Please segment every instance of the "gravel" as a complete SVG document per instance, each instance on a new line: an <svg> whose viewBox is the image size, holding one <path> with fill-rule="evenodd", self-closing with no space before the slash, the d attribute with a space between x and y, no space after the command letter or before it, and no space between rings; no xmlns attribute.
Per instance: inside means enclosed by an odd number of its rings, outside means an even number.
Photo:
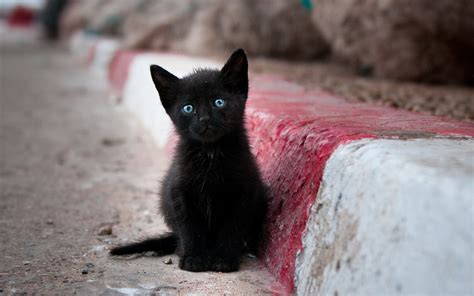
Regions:
<svg viewBox="0 0 474 296"><path fill-rule="evenodd" d="M309 89L322 89L342 97L351 102L363 102L397 108L439 116L443 116L460 120L474 122L474 88L451 85L437 85L421 84L363 77L358 75L348 67L334 61L312 62L289 62L260 58L254 58L250 64L252 72L263 74L280 75L291 81L298 83Z"/></svg>

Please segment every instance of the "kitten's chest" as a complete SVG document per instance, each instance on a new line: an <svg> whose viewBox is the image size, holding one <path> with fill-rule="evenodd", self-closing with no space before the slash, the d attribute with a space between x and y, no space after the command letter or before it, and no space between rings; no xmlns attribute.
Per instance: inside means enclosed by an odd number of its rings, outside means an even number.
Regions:
<svg viewBox="0 0 474 296"><path fill-rule="evenodd" d="M234 209L236 204L239 204L246 187L244 174L241 173L242 169L242 161L237 161L240 159L238 154L229 155L220 151L203 151L189 159L182 168L181 176L183 177L180 188L185 190L183 197L185 203L189 206L188 209L200 213L210 227L219 221L226 218L228 213Z"/></svg>
<svg viewBox="0 0 474 296"><path fill-rule="evenodd" d="M230 169L228 164L224 156L219 153L219 151L204 151L199 153L191 164L190 170L188 173L192 180L195 185L207 187L212 185L213 186L217 186L222 183L226 183L226 177Z"/></svg>
<svg viewBox="0 0 474 296"><path fill-rule="evenodd" d="M226 155L219 151L212 150L210 151L203 151L196 155L186 168L186 172L184 172L187 177L188 185L192 190L193 193L205 196L212 197L213 195L220 194L229 190L233 187L236 182L236 175L235 166L230 158Z"/></svg>

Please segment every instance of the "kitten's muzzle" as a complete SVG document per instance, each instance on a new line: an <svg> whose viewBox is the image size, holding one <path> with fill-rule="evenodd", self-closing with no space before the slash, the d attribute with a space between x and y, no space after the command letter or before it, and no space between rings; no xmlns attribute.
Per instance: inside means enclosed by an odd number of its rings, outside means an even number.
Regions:
<svg viewBox="0 0 474 296"><path fill-rule="evenodd" d="M208 125L207 124L209 123L210 119L210 117L208 116L202 116L199 118L199 122L202 124Z"/></svg>
<svg viewBox="0 0 474 296"><path fill-rule="evenodd" d="M218 133L216 133L216 129L211 126L212 125L206 124L202 124L198 126L195 126L197 127L191 129L192 133L196 135L200 139L204 141L211 141L215 140L218 135Z"/></svg>
<svg viewBox="0 0 474 296"><path fill-rule="evenodd" d="M198 126L195 130L197 133L201 135L206 133L207 132L211 130L211 129L208 124L202 124Z"/></svg>

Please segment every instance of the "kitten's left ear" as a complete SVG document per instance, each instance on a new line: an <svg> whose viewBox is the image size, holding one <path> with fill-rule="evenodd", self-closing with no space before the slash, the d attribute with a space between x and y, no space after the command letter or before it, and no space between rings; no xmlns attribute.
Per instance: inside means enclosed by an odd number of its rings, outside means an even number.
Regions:
<svg viewBox="0 0 474 296"><path fill-rule="evenodd" d="M244 50L240 48L234 51L225 64L221 70L221 73L224 79L224 85L232 92L238 94L247 96L248 92L248 64L247 57Z"/></svg>

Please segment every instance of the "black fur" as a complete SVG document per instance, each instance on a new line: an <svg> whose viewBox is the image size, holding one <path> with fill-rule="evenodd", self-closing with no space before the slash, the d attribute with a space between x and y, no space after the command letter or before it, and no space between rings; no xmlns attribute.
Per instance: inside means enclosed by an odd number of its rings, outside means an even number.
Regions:
<svg viewBox="0 0 474 296"><path fill-rule="evenodd" d="M238 271L241 257L245 252L256 252L267 205L266 192L255 161L250 149L244 125L244 113L248 90L248 66L245 52L241 49L234 52L221 70L202 69L180 79L157 65L152 65L150 69L163 106L173 122L179 137L172 165L165 178L161 190L161 210L172 233L166 236L116 248L110 252L114 255L120 255L152 251L162 254L176 252L180 257L179 268L191 271L204 271L208 270L225 272ZM183 112L183 105L192 104L195 110L190 114ZM223 99L225 103L224 107L218 108L215 103L215 99Z"/></svg>
<svg viewBox="0 0 474 296"><path fill-rule="evenodd" d="M177 246L177 237L172 233L168 233L170 234L163 235L157 238L148 239L146 240L119 247L116 247L111 250L111 254L117 256L130 254L141 253L149 251L153 251L157 253L157 255L164 255L169 254L174 252Z"/></svg>

